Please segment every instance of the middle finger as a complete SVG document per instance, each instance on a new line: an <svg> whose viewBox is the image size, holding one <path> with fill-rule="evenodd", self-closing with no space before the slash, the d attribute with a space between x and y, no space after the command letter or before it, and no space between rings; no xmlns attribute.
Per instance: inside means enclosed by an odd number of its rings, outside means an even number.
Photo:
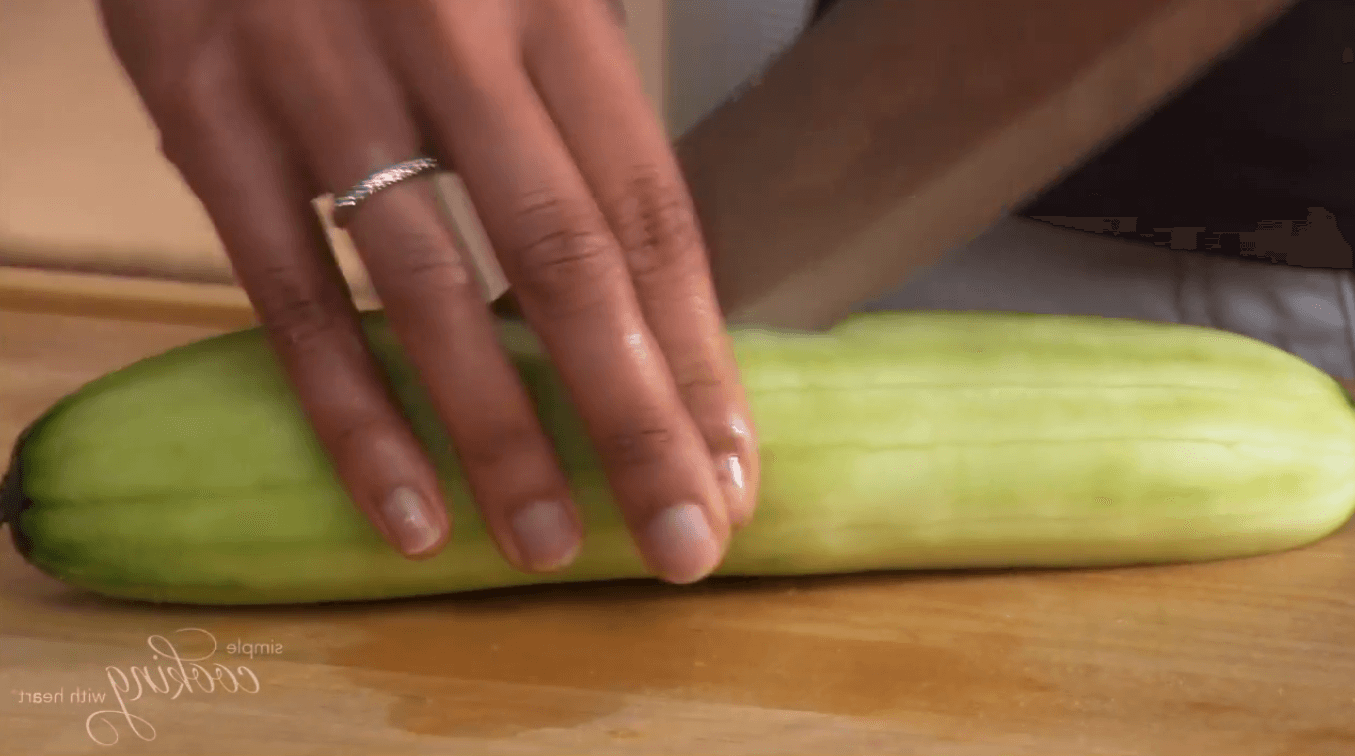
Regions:
<svg viewBox="0 0 1355 756"><path fill-rule="evenodd" d="M525 314L558 366L602 459L624 515L650 567L669 581L686 582L702 578L718 565L728 541L730 525L724 497L699 430L687 412L663 354L643 317L619 246L522 65L516 3L479 0L420 0L380 6L391 52L426 113L439 142L458 167Z"/></svg>

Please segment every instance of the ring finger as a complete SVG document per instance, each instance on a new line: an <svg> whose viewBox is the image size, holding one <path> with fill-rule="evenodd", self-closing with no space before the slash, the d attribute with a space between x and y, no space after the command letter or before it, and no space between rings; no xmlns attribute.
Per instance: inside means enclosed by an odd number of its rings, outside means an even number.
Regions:
<svg viewBox="0 0 1355 756"><path fill-rule="evenodd" d="M565 477L515 370L500 349L491 317L428 183L408 180L372 195L354 213L347 227L381 297L394 331L417 369L453 441L474 498L505 557L523 570L548 571L566 566L578 551L581 529ZM259 3L261 17L248 29L259 88L292 134L317 182L330 192L344 192L373 171L415 157L422 141L397 84L369 40L362 11L350 0L307 0L287 3Z"/></svg>

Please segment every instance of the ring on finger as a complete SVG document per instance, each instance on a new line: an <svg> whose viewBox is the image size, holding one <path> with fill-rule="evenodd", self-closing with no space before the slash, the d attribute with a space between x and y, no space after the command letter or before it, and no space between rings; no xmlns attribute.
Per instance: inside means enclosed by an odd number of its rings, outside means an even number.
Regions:
<svg viewBox="0 0 1355 756"><path fill-rule="evenodd" d="M373 172L346 192L335 198L332 214L332 220L337 227L342 228L347 225L358 208L364 201L380 191L404 181L438 169L440 164L434 159L429 157L419 157L392 165Z"/></svg>

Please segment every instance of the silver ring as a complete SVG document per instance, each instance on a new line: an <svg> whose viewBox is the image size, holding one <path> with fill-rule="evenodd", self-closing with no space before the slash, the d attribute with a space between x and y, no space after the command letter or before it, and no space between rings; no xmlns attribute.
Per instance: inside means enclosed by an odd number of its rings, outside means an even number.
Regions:
<svg viewBox="0 0 1355 756"><path fill-rule="evenodd" d="M379 191L401 182L440 168L435 158L421 157L399 163L374 172L343 194L335 197L332 215L333 223L339 227L345 226L361 203Z"/></svg>

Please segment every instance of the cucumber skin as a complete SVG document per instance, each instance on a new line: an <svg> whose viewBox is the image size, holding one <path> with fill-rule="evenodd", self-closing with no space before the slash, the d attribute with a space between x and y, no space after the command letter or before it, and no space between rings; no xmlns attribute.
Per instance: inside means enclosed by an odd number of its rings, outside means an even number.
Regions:
<svg viewBox="0 0 1355 756"><path fill-rule="evenodd" d="M762 447L762 487L755 521L736 535L718 575L766 576L916 569L1087 567L1212 560L1258 555L1305 546L1338 530L1355 508L1355 413L1341 384L1313 366L1266 343L1208 328L1095 317L1006 313L919 312L857 314L823 335L736 329L733 340ZM29 563L72 586L117 598L192 604L272 604L384 599L533 584L647 577L576 417L548 360L522 326L504 323L501 331L572 479L587 529L583 552L571 569L551 575L520 574L498 554L473 507L445 433L380 313L366 313L363 324L402 404L441 472L452 508L453 539L436 558L407 561L381 540L340 487L259 328L189 344L105 375L59 401L22 434L3 489L14 542Z"/></svg>

